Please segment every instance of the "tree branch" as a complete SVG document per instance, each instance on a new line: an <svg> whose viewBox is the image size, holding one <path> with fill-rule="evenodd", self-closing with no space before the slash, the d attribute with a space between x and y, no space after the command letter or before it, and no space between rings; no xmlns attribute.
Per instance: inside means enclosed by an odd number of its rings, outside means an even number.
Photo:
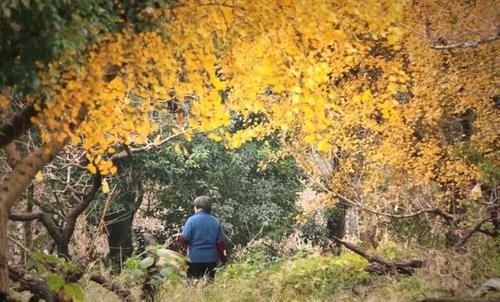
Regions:
<svg viewBox="0 0 500 302"><path fill-rule="evenodd" d="M57 244L61 243L62 239L61 234L61 230L56 224L50 214L40 211L35 212L23 213L9 212L9 219L15 221L28 221L39 220L44 226L47 230L50 236Z"/></svg>
<svg viewBox="0 0 500 302"><path fill-rule="evenodd" d="M163 145L174 138L175 138L185 133L188 130L184 130L171 135L162 140L158 143L157 144L151 143L139 148L131 148L127 146L128 149L125 150L115 154L109 158L113 161L117 160L132 156L134 154L148 151L152 149L158 149Z"/></svg>
<svg viewBox="0 0 500 302"><path fill-rule="evenodd" d="M388 272L396 273L397 272L409 275L413 273L415 268L423 267L423 261L418 259L402 260L397 259L393 260L386 259L379 256L370 254L359 247L345 241L335 236L331 236L335 241L341 244L350 250L366 259L371 263L377 263L383 267L376 266L368 267L367 269L372 271L383 272L385 273Z"/></svg>
<svg viewBox="0 0 500 302"><path fill-rule="evenodd" d="M491 217L487 217L489 218L486 218L477 223L455 246L456 247L460 247L464 246L469 239L477 232L481 232L481 228L483 224L493 219Z"/></svg>
<svg viewBox="0 0 500 302"><path fill-rule="evenodd" d="M65 244L66 248L65 248L67 253L67 246L73 233L75 228L76 222L79 216L89 205L94 199L96 194L99 190L102 182L102 176L98 173L93 176L93 181L92 186L89 190L81 200L70 212L67 216L66 223L63 229L62 238Z"/></svg>
<svg viewBox="0 0 500 302"><path fill-rule="evenodd" d="M32 125L31 118L35 116L37 112L32 104L24 109L24 111L15 115L10 122L4 124L0 129L0 147L4 147L17 138L26 132Z"/></svg>
<svg viewBox="0 0 500 302"><path fill-rule="evenodd" d="M24 159L16 165L16 167L4 180L0 185L0 206L2 210L8 213L15 202L39 171L56 156L56 154L60 152L68 142L70 138L66 138L62 141L58 140L54 136L50 142L45 143L32 154ZM86 107L81 107L77 120L75 124L70 125L70 129L74 130L87 114L88 110Z"/></svg>
<svg viewBox="0 0 500 302"><path fill-rule="evenodd" d="M5 146L5 149L7 157L7 161L9 165L13 170L17 164L21 161L21 155L14 141L13 141L11 142Z"/></svg>
<svg viewBox="0 0 500 302"><path fill-rule="evenodd" d="M13 266L9 268L9 276L11 279L20 283L22 288L28 290L34 294L36 298L42 298L49 302L54 302L58 300L56 294L49 289L45 280L39 277L33 276L24 271L21 267Z"/></svg>
<svg viewBox="0 0 500 302"><path fill-rule="evenodd" d="M458 43L450 44L434 44L430 46L433 49L442 50L447 49L462 48L466 48L475 47L481 44L482 44L495 41L499 39L500 39L500 37L498 33L494 35L486 38L475 41L467 41Z"/></svg>
<svg viewBox="0 0 500 302"><path fill-rule="evenodd" d="M334 195L344 202L350 205L358 208L364 211L377 215L384 216L392 218L401 219L410 218L426 213L437 215L442 217L446 220L448 224L454 226L455 217L453 215L446 212L440 209L436 208L427 208L418 210L418 211L405 214L394 214L382 212L377 211L363 206L360 202L354 201L337 192L332 191L325 186L319 182L314 180L312 181L320 186L325 190L330 193Z"/></svg>
<svg viewBox="0 0 500 302"><path fill-rule="evenodd" d="M426 213L437 215L443 217L449 224L453 224L455 218L453 215L443 211L443 210L436 208L427 208L418 210L418 211L405 214L394 214L382 212L377 211L363 206L358 202L353 201L339 193L330 191L334 194L340 199L348 204L359 208L364 211L377 215L384 216L392 218L401 219L410 218Z"/></svg>
<svg viewBox="0 0 500 302"><path fill-rule="evenodd" d="M122 287L120 283L115 281L106 279L105 277L99 274L92 274L90 278L90 280L95 282L119 296L123 301L130 302L135 302L135 300L129 289L127 288Z"/></svg>

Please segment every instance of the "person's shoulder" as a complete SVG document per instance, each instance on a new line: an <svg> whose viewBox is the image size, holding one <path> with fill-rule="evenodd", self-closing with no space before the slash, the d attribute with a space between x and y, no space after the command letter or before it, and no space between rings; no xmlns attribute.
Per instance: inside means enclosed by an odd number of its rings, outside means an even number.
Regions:
<svg viewBox="0 0 500 302"><path fill-rule="evenodd" d="M195 220L196 220L197 216L196 218L197 215L193 215L189 217L188 218L186 221L186 223L189 223Z"/></svg>
<svg viewBox="0 0 500 302"><path fill-rule="evenodd" d="M220 223L219 219L214 216L210 214L207 215L211 218L210 219L218 223Z"/></svg>

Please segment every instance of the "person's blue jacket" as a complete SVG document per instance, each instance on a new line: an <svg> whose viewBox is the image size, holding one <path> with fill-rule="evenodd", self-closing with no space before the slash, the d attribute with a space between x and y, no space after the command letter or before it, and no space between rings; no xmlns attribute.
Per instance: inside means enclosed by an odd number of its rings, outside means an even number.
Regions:
<svg viewBox="0 0 500 302"><path fill-rule="evenodd" d="M221 224L217 218L203 211L201 211L196 213L187 220L182 233L183 240L187 241L189 246L188 251L188 257L191 263L206 263L215 262L219 259L223 262L225 262L224 255L221 255L219 250L224 241L224 235Z"/></svg>

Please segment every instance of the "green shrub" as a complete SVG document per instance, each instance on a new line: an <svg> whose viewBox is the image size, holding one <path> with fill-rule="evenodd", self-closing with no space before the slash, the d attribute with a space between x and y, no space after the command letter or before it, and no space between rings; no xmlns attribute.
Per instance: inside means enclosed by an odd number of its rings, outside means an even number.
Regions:
<svg viewBox="0 0 500 302"><path fill-rule="evenodd" d="M239 293L239 298L243 300L253 300L257 294L266 300L275 300L284 301L292 299L317 298L326 298L333 295L336 290L367 283L369 276L364 270L367 264L366 260L354 254L347 253L339 257L314 255L309 257L276 262L264 269L258 264L247 263L233 264L227 267L223 273L216 278L216 283L211 287L212 293L219 292L224 288L226 292L230 289Z"/></svg>
<svg viewBox="0 0 500 302"><path fill-rule="evenodd" d="M336 290L348 287L366 283L369 278L368 273L364 271L367 261L353 254L345 254L339 257L327 256L316 256L285 262L275 281L275 287L273 295L284 298L288 295L294 296L311 297L315 297L333 295Z"/></svg>

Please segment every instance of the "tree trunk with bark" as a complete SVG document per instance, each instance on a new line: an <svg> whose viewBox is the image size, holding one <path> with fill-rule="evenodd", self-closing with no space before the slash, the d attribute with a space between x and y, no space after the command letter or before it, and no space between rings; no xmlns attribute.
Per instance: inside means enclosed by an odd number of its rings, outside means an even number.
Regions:
<svg viewBox="0 0 500 302"><path fill-rule="evenodd" d="M123 262L132 255L134 249L133 246L133 231L132 227L133 223L133 218L134 212L122 210L105 216L109 248L109 252L108 256L112 262L112 263L117 264L121 267Z"/></svg>
<svg viewBox="0 0 500 302"><path fill-rule="evenodd" d="M0 185L0 292L8 293L9 288L7 250L8 245L7 228L9 212L15 203L26 190L31 183L35 176L46 164L50 163L53 159L64 147L69 141L69 137L62 141L52 136L52 140L44 144L33 153L15 164L15 167L9 175L5 177L3 181ZM30 121L21 130L15 126L14 135L7 136L3 135L0 147L4 147L10 144L15 139L27 131L32 126ZM70 130L75 130L83 120L87 114L87 107L81 107L75 123L70 125ZM28 120L31 121L30 117L36 113L30 111L24 113L23 118L29 116ZM8 129L0 131L3 133L8 133Z"/></svg>
<svg viewBox="0 0 500 302"><path fill-rule="evenodd" d="M0 202L1 216L0 227L3 235L0 238L0 291L7 292L9 287L8 277L7 248L8 244L7 235L7 230L8 214L13 205L27 188L38 172L42 169L44 165L52 161L55 155L63 148L67 141L61 142L54 141L43 145L35 152L18 163L13 171L4 180L0 187Z"/></svg>
<svg viewBox="0 0 500 302"><path fill-rule="evenodd" d="M5 206L0 205L0 261L0 295L4 294L4 296L7 296L9 288L8 260L7 253L7 248L8 240L7 236L8 218L7 210Z"/></svg>
<svg viewBox="0 0 500 302"><path fill-rule="evenodd" d="M134 251L133 242L133 226L134 216L141 204L144 193L142 181L143 177L143 172L136 164L142 165L141 160L132 157L114 161L115 165L119 168L119 172L123 177L118 185L119 192L116 196L116 203L119 209L111 213L105 215L105 219L107 231L109 248L110 251L108 256L112 263L119 266L120 269L124 261L130 257Z"/></svg>

